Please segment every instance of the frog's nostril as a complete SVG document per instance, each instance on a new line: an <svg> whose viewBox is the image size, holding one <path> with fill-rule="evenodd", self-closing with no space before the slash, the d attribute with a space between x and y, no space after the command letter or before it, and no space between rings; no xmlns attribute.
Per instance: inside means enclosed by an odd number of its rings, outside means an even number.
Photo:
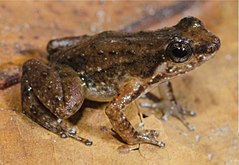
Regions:
<svg viewBox="0 0 239 165"><path fill-rule="evenodd" d="M216 36L214 36L213 42L216 43L220 43L220 39Z"/></svg>
<svg viewBox="0 0 239 165"><path fill-rule="evenodd" d="M207 51L207 53L214 53L217 49L217 45L215 44L210 44L212 45L208 46Z"/></svg>
<svg viewBox="0 0 239 165"><path fill-rule="evenodd" d="M213 41L213 42L216 46L218 51L219 47L220 49L221 42L220 44L220 39L217 37L215 37Z"/></svg>

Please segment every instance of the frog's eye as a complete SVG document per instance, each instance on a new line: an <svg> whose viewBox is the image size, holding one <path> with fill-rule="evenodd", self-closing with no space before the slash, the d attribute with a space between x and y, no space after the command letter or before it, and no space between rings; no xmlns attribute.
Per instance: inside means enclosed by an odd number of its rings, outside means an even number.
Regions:
<svg viewBox="0 0 239 165"><path fill-rule="evenodd" d="M189 44L182 41L181 42L177 41L178 42L173 42L168 45L166 49L166 52L169 57L175 62L180 63L187 61L192 54L192 50L190 45Z"/></svg>

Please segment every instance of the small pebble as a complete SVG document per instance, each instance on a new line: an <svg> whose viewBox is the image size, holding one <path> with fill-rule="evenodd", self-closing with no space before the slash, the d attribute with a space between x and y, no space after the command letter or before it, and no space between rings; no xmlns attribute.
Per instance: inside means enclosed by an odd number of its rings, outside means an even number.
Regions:
<svg viewBox="0 0 239 165"><path fill-rule="evenodd" d="M144 127L144 123L142 122L140 122L139 125L139 127Z"/></svg>
<svg viewBox="0 0 239 165"><path fill-rule="evenodd" d="M211 160L213 159L213 154L212 153L208 153L208 159Z"/></svg>
<svg viewBox="0 0 239 165"><path fill-rule="evenodd" d="M179 134L183 136L187 136L189 135L185 132L180 132Z"/></svg>
<svg viewBox="0 0 239 165"><path fill-rule="evenodd" d="M199 142L201 138L201 136L200 135L196 135L195 138L196 142Z"/></svg>

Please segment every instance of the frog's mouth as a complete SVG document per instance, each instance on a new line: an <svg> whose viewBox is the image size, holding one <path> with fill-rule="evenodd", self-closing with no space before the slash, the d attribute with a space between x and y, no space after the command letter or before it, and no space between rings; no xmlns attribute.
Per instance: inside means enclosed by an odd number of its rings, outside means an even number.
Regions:
<svg viewBox="0 0 239 165"><path fill-rule="evenodd" d="M212 58L213 56L214 58L215 52L211 54L201 54L196 57L196 58L198 65L200 65L205 62Z"/></svg>

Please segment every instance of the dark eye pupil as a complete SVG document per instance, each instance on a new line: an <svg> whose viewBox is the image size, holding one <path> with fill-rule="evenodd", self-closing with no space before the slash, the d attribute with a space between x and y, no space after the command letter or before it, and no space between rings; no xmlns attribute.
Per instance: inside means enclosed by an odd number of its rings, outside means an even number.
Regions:
<svg viewBox="0 0 239 165"><path fill-rule="evenodd" d="M179 41L181 42L173 42L169 44L166 50L166 53L171 59L172 60L177 63L181 63L187 61L192 54L192 50L190 45L187 43L183 41Z"/></svg>
<svg viewBox="0 0 239 165"><path fill-rule="evenodd" d="M184 48L176 48L172 50L173 55L176 57L181 58L185 57L188 53Z"/></svg>

